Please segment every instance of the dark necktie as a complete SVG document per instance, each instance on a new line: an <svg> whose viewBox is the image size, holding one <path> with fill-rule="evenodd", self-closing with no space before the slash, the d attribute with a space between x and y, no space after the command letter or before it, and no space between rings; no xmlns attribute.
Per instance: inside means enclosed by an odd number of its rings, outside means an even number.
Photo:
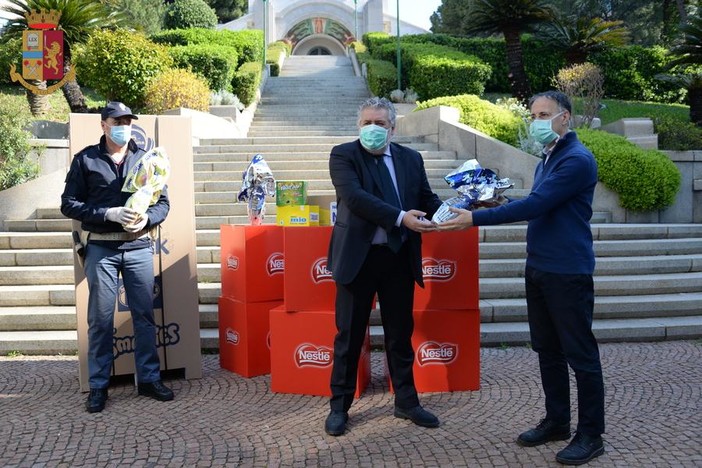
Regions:
<svg viewBox="0 0 702 468"><path fill-rule="evenodd" d="M384 201L401 209L401 204L398 198L389 170L384 161L384 156L382 155L376 157L376 164L378 171L381 184L381 189ZM388 247L396 253L400 250L402 243L402 233L400 227L394 227L387 233L388 243Z"/></svg>

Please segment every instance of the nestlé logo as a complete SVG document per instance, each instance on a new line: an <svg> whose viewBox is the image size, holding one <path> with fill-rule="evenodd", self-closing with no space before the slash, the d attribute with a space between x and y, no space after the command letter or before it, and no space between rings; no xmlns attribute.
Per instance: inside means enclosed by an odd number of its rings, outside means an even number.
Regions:
<svg viewBox="0 0 702 468"><path fill-rule="evenodd" d="M455 276L457 268L455 261L443 259L437 259L429 257L422 259L422 273L425 281L444 282L451 280Z"/></svg>
<svg viewBox="0 0 702 468"><path fill-rule="evenodd" d="M240 336L239 332L228 327L225 331L225 338L227 343L234 345L238 345L240 341Z"/></svg>
<svg viewBox="0 0 702 468"><path fill-rule="evenodd" d="M332 364L333 351L329 348L324 346L318 346L308 343L304 343L297 347L294 358L297 367L326 367Z"/></svg>
<svg viewBox="0 0 702 468"><path fill-rule="evenodd" d="M284 273L284 255L280 252L275 252L269 256L266 263L266 270L269 276L272 276L276 274L280 274Z"/></svg>
<svg viewBox="0 0 702 468"><path fill-rule="evenodd" d="M418 349L417 354L417 360L419 365L422 366L430 364L448 364L452 362L456 359L458 352L458 347L456 344L448 343L438 343L429 341L421 344Z"/></svg>
<svg viewBox="0 0 702 468"><path fill-rule="evenodd" d="M228 269L232 270L236 270L239 268L239 264L240 262L238 257L231 255L230 254L227 258L226 264Z"/></svg>
<svg viewBox="0 0 702 468"><path fill-rule="evenodd" d="M312 266L311 273L312 280L316 284L323 282L333 281L332 274L327 267L327 257L322 257L315 261Z"/></svg>

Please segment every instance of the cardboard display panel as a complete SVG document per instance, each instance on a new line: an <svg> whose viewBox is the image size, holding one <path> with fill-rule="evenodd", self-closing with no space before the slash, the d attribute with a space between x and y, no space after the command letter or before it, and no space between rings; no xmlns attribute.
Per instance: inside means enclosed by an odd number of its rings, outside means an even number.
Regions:
<svg viewBox="0 0 702 468"><path fill-rule="evenodd" d="M480 311L475 308L470 310L414 310L415 323L412 344L415 351L413 370L415 383L418 393L480 390ZM385 360L385 375L390 381L386 362Z"/></svg>
<svg viewBox="0 0 702 468"><path fill-rule="evenodd" d="M415 285L414 309L477 309L479 305L479 271L478 228L474 227L464 231L454 231L432 232L422 236L422 267L425 286L422 288Z"/></svg>
<svg viewBox="0 0 702 468"><path fill-rule="evenodd" d="M243 302L256 302L275 301L283 299L283 282L285 262L283 252L283 228L275 225L261 225L257 226L241 225L221 225L220 229L221 251L221 295Z"/></svg>
<svg viewBox="0 0 702 468"><path fill-rule="evenodd" d="M286 309L290 311L305 311L334 310L336 289L331 272L327 268L327 256L332 227L284 227L285 272L284 277L284 301Z"/></svg>
<svg viewBox="0 0 702 468"><path fill-rule="evenodd" d="M270 310L281 305L283 301L275 301L251 303L245 303L226 297L220 297L218 310L220 366L244 377L252 377L270 373L270 338L269 315Z"/></svg>
<svg viewBox="0 0 702 468"><path fill-rule="evenodd" d="M271 358L271 391L278 393L287 393L326 396L331 396L330 379L333 361L333 345L336 332L334 311L310 311L290 312L284 305L270 310ZM368 332L359 362L356 397L360 397L370 381L370 336Z"/></svg>
<svg viewBox="0 0 702 468"><path fill-rule="evenodd" d="M154 296L154 313L157 326L157 342L162 370L183 369L187 379L201 377L201 369L195 228L193 161L190 118L178 116L153 116L143 115L133 122L133 132L140 144L147 143L149 137L155 145L164 147L171 162L171 175L168 182L170 205L169 215L158 231L154 260L154 274L156 281ZM134 374L133 349L133 331L124 292L120 285L114 323L114 356L113 376ZM79 371L80 387L82 391L89 391L87 363L87 315L88 289L83 270L74 255L74 269L79 357ZM101 133L100 114L70 114L70 151L73 156L86 146L98 143ZM81 224L74 222L74 229Z"/></svg>

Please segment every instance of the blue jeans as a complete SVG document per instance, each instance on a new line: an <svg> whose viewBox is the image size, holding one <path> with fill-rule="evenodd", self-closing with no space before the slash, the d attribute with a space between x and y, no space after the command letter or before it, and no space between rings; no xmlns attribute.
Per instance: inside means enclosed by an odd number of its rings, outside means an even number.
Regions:
<svg viewBox="0 0 702 468"><path fill-rule="evenodd" d="M157 351L156 332L153 309L154 274L153 269L153 247L133 250L120 250L93 243L87 245L84 267L89 289L88 314L88 360L89 384L91 389L104 389L108 387L114 356L113 346L114 326L114 316L119 285L118 278L121 273L131 314L135 338L134 356L138 383L150 383L160 379L160 363Z"/></svg>
<svg viewBox="0 0 702 468"><path fill-rule="evenodd" d="M527 305L532 347L538 353L541 376L545 396L546 418L562 424L570 422L570 398L568 365L573 369L577 386L578 412L577 431L590 436L599 436L605 431L604 408L604 385L598 345L592 331L594 300L593 276L582 274L558 274L543 272L527 267L525 272Z"/></svg>

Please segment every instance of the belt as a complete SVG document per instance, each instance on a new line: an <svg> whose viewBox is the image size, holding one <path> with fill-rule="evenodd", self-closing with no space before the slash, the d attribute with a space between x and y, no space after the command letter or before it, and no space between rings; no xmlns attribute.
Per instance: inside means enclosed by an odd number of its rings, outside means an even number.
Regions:
<svg viewBox="0 0 702 468"><path fill-rule="evenodd" d="M88 240L107 241L130 241L138 239L147 236L150 231L146 229L133 233L127 232L99 233L95 233L91 232L88 236Z"/></svg>

